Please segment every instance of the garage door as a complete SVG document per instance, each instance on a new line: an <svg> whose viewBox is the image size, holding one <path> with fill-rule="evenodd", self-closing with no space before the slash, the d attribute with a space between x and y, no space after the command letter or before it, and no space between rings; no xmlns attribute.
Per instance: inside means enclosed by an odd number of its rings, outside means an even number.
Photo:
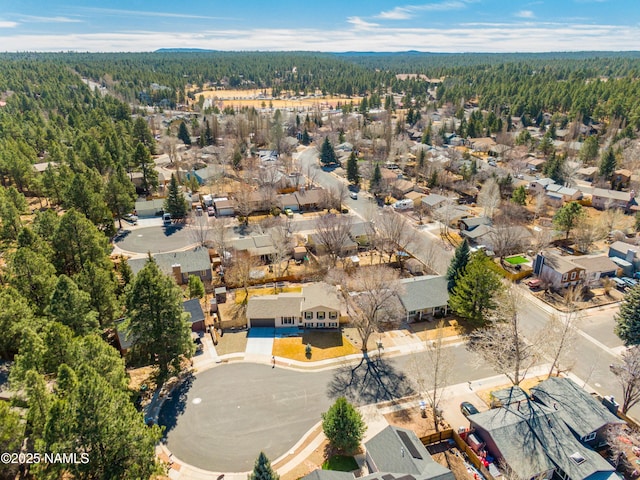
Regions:
<svg viewBox="0 0 640 480"><path fill-rule="evenodd" d="M256 319L251 319L250 323L250 327L252 328L257 327L270 327L274 328L275 326L275 318L260 318Z"/></svg>

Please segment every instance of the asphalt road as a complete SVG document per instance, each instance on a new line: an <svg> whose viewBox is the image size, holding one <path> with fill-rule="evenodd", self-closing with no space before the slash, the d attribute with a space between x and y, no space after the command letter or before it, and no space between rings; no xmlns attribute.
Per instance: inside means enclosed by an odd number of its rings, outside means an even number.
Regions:
<svg viewBox="0 0 640 480"><path fill-rule="evenodd" d="M405 396L415 392L413 379L419 369L425 369L424 353L379 360L376 353L354 370L353 365L320 372L299 372L262 365L242 363L224 365L202 372L185 383L183 389L178 389L164 405L158 422L167 427L165 440L169 449L177 458L199 468L220 472L237 472L250 470L258 454L262 449L272 461L289 451L311 427L321 420L321 413L326 411L336 398L343 395L356 404L361 405ZM485 378L495 374L461 346L453 346L446 349L451 352L452 369L447 384L453 384Z"/></svg>
<svg viewBox="0 0 640 480"><path fill-rule="evenodd" d="M183 249L188 245L196 243L196 241L186 225L182 224L167 226L157 226L133 228L124 228L124 233L115 241L115 245L127 252L140 253L163 253Z"/></svg>

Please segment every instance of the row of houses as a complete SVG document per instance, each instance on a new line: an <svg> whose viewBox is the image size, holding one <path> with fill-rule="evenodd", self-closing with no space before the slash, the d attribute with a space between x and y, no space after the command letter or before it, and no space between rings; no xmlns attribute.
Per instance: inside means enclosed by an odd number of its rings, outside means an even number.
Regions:
<svg viewBox="0 0 640 480"><path fill-rule="evenodd" d="M568 202L581 200L586 195L590 196L591 200L591 205L595 208L602 210L609 208L619 208L627 212L638 211L639 209L634 191L622 191L591 187L584 187L576 188L556 184L551 178L540 178L529 183L529 190L533 195L544 193L550 204L559 207Z"/></svg>
<svg viewBox="0 0 640 480"><path fill-rule="evenodd" d="M620 480L614 469L595 449L607 444L607 432L610 427L625 423L569 378L550 377L531 389L529 394L517 386L492 393L499 407L469 416L470 432L466 434L467 440L477 451L481 450L512 473L511 477L524 479L531 478L545 479L558 478L569 480Z"/></svg>
<svg viewBox="0 0 640 480"><path fill-rule="evenodd" d="M246 313L248 327L291 328L309 328L338 329L341 323L348 322L346 306L338 287L321 282L303 286L301 292L249 297ZM396 300L404 313L404 321L411 322L431 318L447 312L449 296L446 277L434 275L423 275L399 280L399 292Z"/></svg>

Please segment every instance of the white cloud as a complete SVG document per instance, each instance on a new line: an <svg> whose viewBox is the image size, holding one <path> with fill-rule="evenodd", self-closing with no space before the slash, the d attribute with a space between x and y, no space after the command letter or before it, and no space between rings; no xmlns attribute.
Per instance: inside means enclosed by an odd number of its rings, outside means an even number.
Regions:
<svg viewBox="0 0 640 480"><path fill-rule="evenodd" d="M413 16L411 12L408 8L404 7L395 7L393 10L380 12L376 17L377 18L388 20L403 20L412 18Z"/></svg>
<svg viewBox="0 0 640 480"><path fill-rule="evenodd" d="M413 5L398 6L391 10L381 12L375 17L378 18L388 20L406 20L414 17L417 12L426 11L445 11L463 9L470 3L473 3L477 0L444 0L444 1L425 4Z"/></svg>
<svg viewBox="0 0 640 480"><path fill-rule="evenodd" d="M516 13L515 12L515 16L521 18L534 18L535 16L533 11L529 10L522 10Z"/></svg>
<svg viewBox="0 0 640 480"><path fill-rule="evenodd" d="M379 24L368 22L356 16L352 16L354 17L349 17L347 18L347 22L353 25L358 29L368 29L376 27L380 26L379 25Z"/></svg>
<svg viewBox="0 0 640 480"><path fill-rule="evenodd" d="M83 21L75 18L66 17L62 16L50 17L39 16L25 15L21 15L20 17L24 23L79 23Z"/></svg>
<svg viewBox="0 0 640 480"><path fill-rule="evenodd" d="M374 51L387 52L413 50L436 52L522 52L600 50L609 51L640 50L640 26L596 25L581 23L570 24L566 23L541 24L519 23L515 24L492 24L460 25L447 28L389 28L382 26L375 29L360 28L327 30L323 29L251 29L199 30L191 32L145 31L68 34L20 35L0 34L0 44L4 51L64 51L68 50L85 51L150 51L164 47L200 48L221 50L302 51Z"/></svg>
<svg viewBox="0 0 640 480"><path fill-rule="evenodd" d="M16 22L10 21L6 21L0 20L0 28L14 28L18 26L19 24Z"/></svg>
<svg viewBox="0 0 640 480"><path fill-rule="evenodd" d="M218 17L202 15L177 13L171 12L148 11L144 11L120 9L114 9L94 7L86 7L79 10L87 12L91 12L103 15L120 16L136 16L159 17L195 19L223 19L223 17Z"/></svg>

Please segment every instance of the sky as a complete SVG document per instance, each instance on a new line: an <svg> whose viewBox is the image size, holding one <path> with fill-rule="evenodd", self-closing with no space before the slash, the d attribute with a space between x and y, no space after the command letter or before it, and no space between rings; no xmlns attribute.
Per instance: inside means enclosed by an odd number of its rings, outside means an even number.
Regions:
<svg viewBox="0 0 640 480"><path fill-rule="evenodd" d="M433 52L531 52L596 50L601 51L640 50L640 0L418 0L414 2L375 0L208 0L107 0L99 2L92 0L0 0L0 51L81 51L102 52L151 51L161 48L195 48L219 50L283 51L292 50L335 52L354 51L374 51L385 52L415 50Z"/></svg>

